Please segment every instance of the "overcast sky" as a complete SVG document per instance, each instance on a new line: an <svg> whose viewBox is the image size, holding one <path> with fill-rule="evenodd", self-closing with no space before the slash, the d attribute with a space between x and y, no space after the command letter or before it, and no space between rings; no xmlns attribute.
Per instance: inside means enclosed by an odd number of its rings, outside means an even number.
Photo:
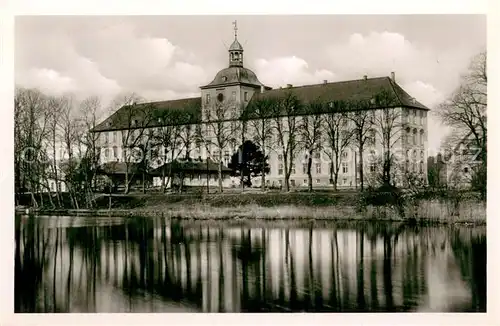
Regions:
<svg viewBox="0 0 500 326"><path fill-rule="evenodd" d="M474 15L395 15L391 16L371 15L329 15L325 16L52 16L17 17L15 23L15 76L17 85L38 88L49 94L73 93L80 98L91 95L100 95L105 103L121 92L136 92L148 100L166 100L199 95L199 87L211 81L218 70L228 66L227 48L233 40L232 20L238 21L238 37L244 48L244 65L253 70L264 84L275 87L291 84L298 85L360 78L364 76L389 76L391 71L395 71L397 81L407 92L432 109L456 88L472 57L486 47L486 16ZM429 149L437 149L443 135L443 128L436 119L431 119L429 126Z"/></svg>

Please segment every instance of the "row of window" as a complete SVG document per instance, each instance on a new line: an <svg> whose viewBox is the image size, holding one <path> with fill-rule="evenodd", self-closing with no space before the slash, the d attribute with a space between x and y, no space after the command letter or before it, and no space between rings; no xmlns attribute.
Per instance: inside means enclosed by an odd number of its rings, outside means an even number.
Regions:
<svg viewBox="0 0 500 326"><path fill-rule="evenodd" d="M205 104L210 104L211 102L211 94L207 93L205 97ZM231 102L235 103L236 101L236 91L232 91L231 94ZM248 92L244 92L244 101L247 102L248 102L249 98ZM219 99L221 100L225 99L224 98L223 94L222 96L218 96ZM223 93L218 93L221 94Z"/></svg>
<svg viewBox="0 0 500 326"><path fill-rule="evenodd" d="M421 125L425 124L425 120L427 115L427 112L423 110L413 109L404 109L404 115L406 118L406 122L411 122L409 123Z"/></svg>
<svg viewBox="0 0 500 326"><path fill-rule="evenodd" d="M343 178L341 183L340 184L344 186L352 186L352 181L349 181L347 178ZM297 186L296 181L295 179L290 179L290 185L291 187L295 187ZM284 184L284 180L278 180L278 184L281 188ZM307 186L308 184L308 179L303 179L303 186ZM316 184L321 184L321 179L315 179L313 182ZM271 186L272 185L270 180L266 180L266 184L267 186ZM332 185L333 183L333 179L329 179L329 184Z"/></svg>
<svg viewBox="0 0 500 326"><path fill-rule="evenodd" d="M315 168L311 170L315 172L317 174L321 174L322 172L322 164L320 163L316 163L312 166ZM341 169L342 174L347 174L349 170L347 162L342 162ZM278 175L283 175L284 173L284 166L281 162L278 167ZM308 166L307 162L303 164L303 169L302 173L307 175ZM296 171L295 164L292 164L291 171L291 175L296 174ZM329 166L331 170L331 165L329 165Z"/></svg>
<svg viewBox="0 0 500 326"><path fill-rule="evenodd" d="M320 160L321 158L321 152L319 151L313 153L313 159ZM342 154L342 158L346 160L349 154L347 151L343 151ZM283 161L283 156L282 154L278 154L278 161ZM305 160L307 160L309 159L309 155L307 154L305 154L304 157Z"/></svg>
<svg viewBox="0 0 500 326"><path fill-rule="evenodd" d="M414 129L406 128L406 143L409 145L424 145L424 130L422 129L419 131L416 130L418 129Z"/></svg>

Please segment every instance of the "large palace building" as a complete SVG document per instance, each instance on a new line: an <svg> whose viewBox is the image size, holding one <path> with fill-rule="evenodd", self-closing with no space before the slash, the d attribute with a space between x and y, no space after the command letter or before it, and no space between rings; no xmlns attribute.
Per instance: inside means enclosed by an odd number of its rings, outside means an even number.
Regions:
<svg viewBox="0 0 500 326"><path fill-rule="evenodd" d="M100 163L127 162L124 147L137 147L147 139L162 139L164 145L152 150L156 154L149 163L153 169L165 163L187 158L202 162L221 162L226 171L229 160L244 140L254 141L268 156L270 171L264 179L268 186L280 187L285 186L285 176L289 175L290 188L308 186L308 167L311 167L312 183L314 187L331 186L335 182L331 172L332 167L338 171L336 183L338 188L354 188L360 185L360 161L363 160L364 184L370 183L370 176L380 172L385 154L389 150L399 172L394 175L394 179L401 180L410 173L426 178L427 164L427 114L429 109L407 93L397 84L394 71L387 77L370 78L364 75L361 79L336 82L323 81L317 84L294 87L290 85L274 89L263 84L254 72L244 66L244 49L238 41L235 27L234 41L229 48L228 66L219 71L210 83L200 87L201 97L127 105L121 108L93 129L100 134ZM185 180L185 184L198 185L207 184L206 175L210 184L218 185L217 177L199 173ZM239 185L239 179L229 177L222 179L225 187ZM261 177L252 179L253 186L260 186ZM362 159L359 154L360 139L363 143ZM350 138L349 142L342 142L343 138Z"/></svg>

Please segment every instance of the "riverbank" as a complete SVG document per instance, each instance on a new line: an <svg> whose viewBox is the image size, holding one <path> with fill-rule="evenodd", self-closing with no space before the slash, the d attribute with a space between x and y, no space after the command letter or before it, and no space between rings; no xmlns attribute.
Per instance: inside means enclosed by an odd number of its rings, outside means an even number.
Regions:
<svg viewBox="0 0 500 326"><path fill-rule="evenodd" d="M96 200L96 208L88 210L60 209L48 209L32 210L33 213L43 215L116 216L141 216L193 220L270 220L371 221L417 222L423 224L454 224L459 223L463 224L486 225L486 204L480 201L468 199L457 203L449 200L420 200L407 205L360 205L359 195L350 193L342 194L303 193L287 194L257 194L193 195L166 195L162 194L150 195L135 194L131 195L113 196L111 200L111 209L109 209L109 197L104 196ZM22 209L17 212L26 213Z"/></svg>

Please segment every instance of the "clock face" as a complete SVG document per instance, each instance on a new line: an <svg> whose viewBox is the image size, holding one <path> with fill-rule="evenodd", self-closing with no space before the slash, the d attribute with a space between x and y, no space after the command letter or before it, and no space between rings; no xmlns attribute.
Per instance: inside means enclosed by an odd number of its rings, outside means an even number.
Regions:
<svg viewBox="0 0 500 326"><path fill-rule="evenodd" d="M218 101L221 102L224 100L224 95L221 93L220 92L217 96Z"/></svg>

